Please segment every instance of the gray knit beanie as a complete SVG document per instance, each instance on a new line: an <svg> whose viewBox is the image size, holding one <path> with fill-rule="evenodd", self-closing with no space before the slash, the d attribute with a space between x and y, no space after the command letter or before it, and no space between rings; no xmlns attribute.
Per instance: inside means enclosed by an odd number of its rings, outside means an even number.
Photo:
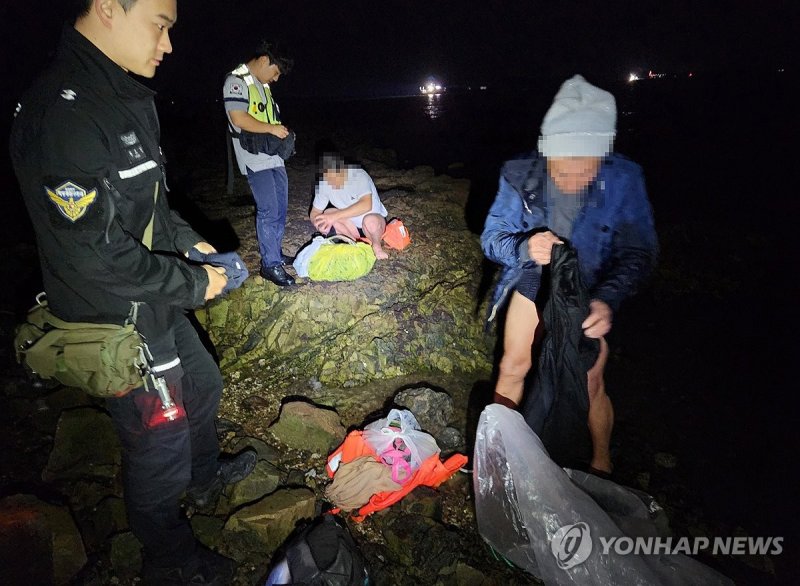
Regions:
<svg viewBox="0 0 800 586"><path fill-rule="evenodd" d="M616 105L613 95L588 83L581 75L576 75L563 83L542 122L539 143L539 151L546 157L572 157L593 156L602 157L613 150L613 143L616 132Z"/></svg>

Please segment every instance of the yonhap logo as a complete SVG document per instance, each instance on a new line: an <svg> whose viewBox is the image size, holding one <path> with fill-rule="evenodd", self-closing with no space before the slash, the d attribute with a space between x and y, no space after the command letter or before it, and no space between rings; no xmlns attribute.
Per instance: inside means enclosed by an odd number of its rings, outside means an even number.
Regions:
<svg viewBox="0 0 800 586"><path fill-rule="evenodd" d="M587 524L583 522L579 522L574 524L560 527L553 536L551 540L551 550L557 561L558 566L564 570L568 570L586 561L591 553L593 545L590 530Z"/></svg>
<svg viewBox="0 0 800 586"><path fill-rule="evenodd" d="M784 538L780 536L760 537L741 536L731 537L639 537L617 536L611 537L599 536L599 548L596 555L603 559L607 556L652 555L656 556L673 555L696 555L701 552L709 553L713 555L780 555L783 551ZM560 527L551 538L550 547L560 569L569 570L587 561L593 550L593 539L588 525L584 521Z"/></svg>

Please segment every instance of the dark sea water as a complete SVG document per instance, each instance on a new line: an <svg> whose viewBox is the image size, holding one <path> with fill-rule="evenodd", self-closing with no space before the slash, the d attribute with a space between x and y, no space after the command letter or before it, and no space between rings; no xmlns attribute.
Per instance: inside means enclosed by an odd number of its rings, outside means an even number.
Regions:
<svg viewBox="0 0 800 586"><path fill-rule="evenodd" d="M604 86L616 95L619 110L616 150L636 160L645 168L650 194L659 215L670 221L688 198L695 213L728 214L739 204L748 205L748 213L759 215L772 209L759 209L760 203L749 201L756 182L758 191L768 194L763 203L772 206L781 185L786 186L786 176L776 172L775 164L787 158L796 136L797 126L789 112L792 80L777 74L758 79L662 79ZM452 92L436 96L413 96L384 99L316 102L310 100L284 101L284 118L292 124L322 123L362 133L376 145L395 149L404 165L427 164L444 173L452 163L464 164L453 172L495 184L500 163L507 158L535 147L540 122L558 86L549 82L536 89L494 89ZM798 204L786 201L780 202L797 212ZM495 185L487 196L493 197Z"/></svg>
<svg viewBox="0 0 800 586"><path fill-rule="evenodd" d="M796 549L798 534L794 520L798 518L796 457L800 424L797 376L793 375L800 351L795 324L800 290L797 285L799 249L798 126L791 88L796 80L772 73L759 78L666 79L606 86L618 98L618 150L643 166L661 240L661 265L651 284L618 315L611 343L620 352L609 378L621 432L629 429L628 444L622 448L635 460L631 434L656 450L676 454L690 503L702 507L703 515L732 529L743 526L750 535L783 535ZM449 92L437 97L413 96L367 100L325 100L279 98L286 123L298 132L299 140L363 142L396 151L400 166L431 165L438 172L469 178L473 184L466 212L470 227L478 233L496 190L501 161L535 147L539 124L558 85L547 82L540 87ZM207 163L224 171L224 125L220 104L213 99L188 104L162 96L160 106L165 145L173 173L198 162L181 159L181 141L203 139L214 145ZM6 156L0 174L5 203L1 222L7 252L33 239ZM14 275L14 258L4 259L4 276ZM3 117L3 136L7 136L8 115Z"/></svg>

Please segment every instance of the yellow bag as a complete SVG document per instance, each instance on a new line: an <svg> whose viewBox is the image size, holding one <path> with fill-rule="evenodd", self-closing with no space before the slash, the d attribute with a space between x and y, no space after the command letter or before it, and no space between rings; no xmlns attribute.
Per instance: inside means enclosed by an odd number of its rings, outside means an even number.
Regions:
<svg viewBox="0 0 800 586"><path fill-rule="evenodd" d="M371 246L362 242L356 242L344 235L335 235L327 239L312 256L308 265L308 275L310 279L317 281L349 281L357 279L369 273L377 259Z"/></svg>

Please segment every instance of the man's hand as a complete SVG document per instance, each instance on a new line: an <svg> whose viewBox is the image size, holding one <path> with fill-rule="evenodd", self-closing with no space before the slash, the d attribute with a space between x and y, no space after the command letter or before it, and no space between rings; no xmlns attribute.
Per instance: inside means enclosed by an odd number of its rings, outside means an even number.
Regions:
<svg viewBox="0 0 800 586"><path fill-rule="evenodd" d="M269 133L281 139L287 138L289 132L288 128L283 125L279 124L270 124Z"/></svg>
<svg viewBox="0 0 800 586"><path fill-rule="evenodd" d="M317 230L326 235L330 231L338 217L336 210L326 210L326 211L318 215L314 218L313 222Z"/></svg>
<svg viewBox="0 0 800 586"><path fill-rule="evenodd" d="M202 241L197 243L192 247L202 254L214 254L218 251L211 245L204 241Z"/></svg>
<svg viewBox="0 0 800 586"><path fill-rule="evenodd" d="M547 231L535 234L528 239L528 250L530 258L540 265L548 265L551 261L551 252L553 244L564 244L554 233Z"/></svg>
<svg viewBox="0 0 800 586"><path fill-rule="evenodd" d="M208 277L208 284L205 293L204 299L207 301L212 299L221 294L226 285L228 280L226 276L225 269L221 267L217 267L209 265L201 265L206 270Z"/></svg>
<svg viewBox="0 0 800 586"><path fill-rule="evenodd" d="M586 336L590 338L601 338L610 331L612 324L612 320L613 312L607 303L599 300L592 300L590 303L590 312L588 316L581 325Z"/></svg>
<svg viewBox="0 0 800 586"><path fill-rule="evenodd" d="M313 223L315 227L319 232L323 234L327 234L330 230L332 223L329 218L326 218L322 213L313 219Z"/></svg>

